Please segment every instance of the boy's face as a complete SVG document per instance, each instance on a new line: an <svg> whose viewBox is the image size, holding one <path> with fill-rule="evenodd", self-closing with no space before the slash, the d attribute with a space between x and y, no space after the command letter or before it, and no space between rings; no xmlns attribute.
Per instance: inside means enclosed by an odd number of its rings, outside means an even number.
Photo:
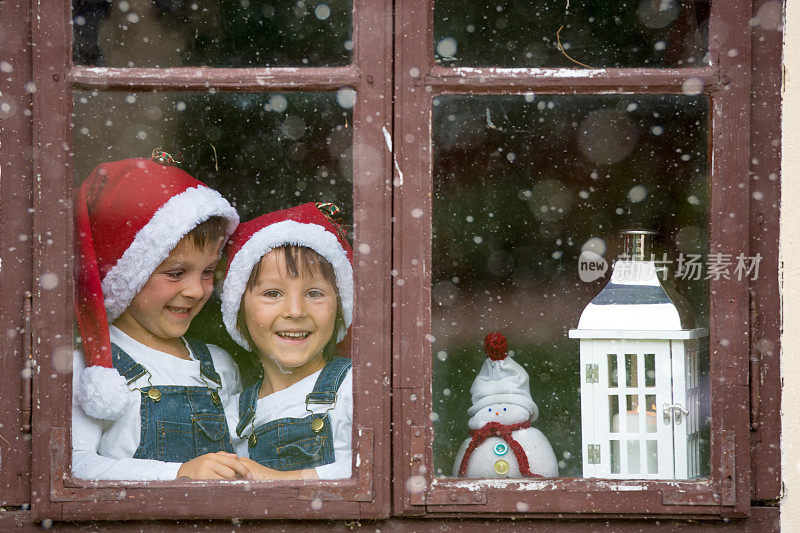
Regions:
<svg viewBox="0 0 800 533"><path fill-rule="evenodd" d="M272 360L281 369L302 369L312 373L324 366L323 349L334 334L337 305L336 289L319 271L312 276L290 277L286 270L285 259L282 250L273 250L262 258L261 267L257 281L253 288L245 292L243 306L247 328L265 364Z"/></svg>
<svg viewBox="0 0 800 533"><path fill-rule="evenodd" d="M213 287L214 271L219 259L219 245L213 242L203 249L198 248L189 237L184 237L165 260L159 265L127 308L114 324L134 339L151 346L152 337L163 339L176 339L185 334L192 320L202 308L212 293Z"/></svg>

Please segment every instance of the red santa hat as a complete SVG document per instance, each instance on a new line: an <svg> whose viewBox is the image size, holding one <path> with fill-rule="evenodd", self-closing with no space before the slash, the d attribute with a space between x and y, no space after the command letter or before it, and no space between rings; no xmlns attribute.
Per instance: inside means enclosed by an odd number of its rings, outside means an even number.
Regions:
<svg viewBox="0 0 800 533"><path fill-rule="evenodd" d="M340 210L333 204L307 203L295 207L266 214L241 224L230 238L226 252L229 263L221 297L221 309L224 323L231 337L242 347L249 350L253 349L236 327L241 300L253 268L263 256L273 249L287 244L308 247L326 259L333 268L346 328L337 332L336 343L343 339L352 321L354 290L352 263L353 252L341 227L336 220Z"/></svg>
<svg viewBox="0 0 800 533"><path fill-rule="evenodd" d="M108 324L120 316L156 269L183 237L199 224L216 215L228 219L228 236L236 228L239 218L234 208L219 194L180 169L144 159L129 159L98 165L91 174L74 192L77 264L75 314L87 368L81 374L76 397L90 417L114 420L124 412L130 397L125 379L113 368Z"/></svg>
<svg viewBox="0 0 800 533"><path fill-rule="evenodd" d="M506 338L498 333L489 333L484 340L487 357L471 387L472 405L468 410L468 416L472 417L483 408L500 403L517 405L527 410L530 414L529 420L534 422L538 417L539 411L530 394L529 376L523 367L508 356Z"/></svg>

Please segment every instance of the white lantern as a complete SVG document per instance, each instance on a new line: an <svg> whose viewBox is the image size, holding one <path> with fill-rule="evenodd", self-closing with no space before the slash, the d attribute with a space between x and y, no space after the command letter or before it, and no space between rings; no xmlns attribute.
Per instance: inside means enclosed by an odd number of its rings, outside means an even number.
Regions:
<svg viewBox="0 0 800 533"><path fill-rule="evenodd" d="M580 339L580 380L583 477L654 479L689 479L700 475L699 411L700 407L698 369L699 339L707 335L707 329L684 329L678 310L660 283L655 263L650 259L649 240L654 232L643 230L630 230L621 233L627 235L625 257L614 264L611 280L582 312L577 329L569 330L569 337Z"/></svg>

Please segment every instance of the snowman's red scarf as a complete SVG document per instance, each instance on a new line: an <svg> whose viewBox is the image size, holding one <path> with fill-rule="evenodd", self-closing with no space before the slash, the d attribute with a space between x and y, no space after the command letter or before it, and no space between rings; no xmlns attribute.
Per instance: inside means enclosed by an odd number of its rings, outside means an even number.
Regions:
<svg viewBox="0 0 800 533"><path fill-rule="evenodd" d="M526 477L542 477L541 475L533 474L530 470L527 456L521 445L511 436L514 431L531 427L529 422L527 421L521 423L506 425L495 422L489 422L479 429L470 431L472 438L466 450L459 469L459 477L465 477L469 458L472 452L489 437L494 436L500 437L508 443L516 457L521 474Z"/></svg>

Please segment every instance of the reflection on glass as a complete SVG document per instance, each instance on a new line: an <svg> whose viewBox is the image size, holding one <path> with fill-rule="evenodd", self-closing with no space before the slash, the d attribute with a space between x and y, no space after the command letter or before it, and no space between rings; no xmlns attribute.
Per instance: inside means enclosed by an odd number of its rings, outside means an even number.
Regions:
<svg viewBox="0 0 800 533"><path fill-rule="evenodd" d="M640 457L640 441L636 440L627 440L628 466L628 473L637 474L641 472L640 465L641 458Z"/></svg>
<svg viewBox="0 0 800 533"><path fill-rule="evenodd" d="M606 278L582 279L577 268L580 253L591 250L610 264L623 252L617 231L637 226L659 231L654 248L659 260L664 252L672 262L665 285L675 287L700 328L708 325L708 282L674 275L679 254L706 254L708 195L708 99L683 95L448 95L435 98L433 110L432 315L434 462L435 475L450 475L458 448L468 435L465 426L451 421L464 420L471 403L469 389L484 359L483 337L494 330L506 335L514 359L528 371L532 396L539 408L539 418L531 423L548 438L558 459L560 476L582 475L579 343L567 338L567 329L576 325L583 309L606 283ZM602 378L597 387L614 387L628 382L619 374L627 369L637 387L646 384L646 359L626 369L624 358L602 352L596 359ZM708 461L708 397L701 395L700 414L704 461ZM707 391L708 355L704 344L699 359L700 388Z"/></svg>
<svg viewBox="0 0 800 533"><path fill-rule="evenodd" d="M655 354L644 354L645 374L645 387L655 387L656 383L655 374Z"/></svg>
<svg viewBox="0 0 800 533"><path fill-rule="evenodd" d="M637 358L637 354L625 354L625 367L626 387L638 387L638 377Z"/></svg>
<svg viewBox="0 0 800 533"><path fill-rule="evenodd" d="M352 2L348 0L309 0L301 2L274 2L262 0L225 1L171 0L122 0L118 1L72 0L73 57L75 64L91 66L132 67L209 66L217 67L332 66L349 64L352 55Z"/></svg>
<svg viewBox="0 0 800 533"><path fill-rule="evenodd" d="M220 192L237 210L242 220L246 221L263 213L312 201L333 201L342 209L347 225L352 221L352 110L348 101L335 93L210 93L152 92L140 93L76 91L74 95L74 174L76 184L80 183L98 163L134 157L149 157L154 148L161 148L172 154L180 154L180 168ZM230 338L222 325L217 297L213 297L192 322L189 333L222 347L235 356L243 351ZM242 354L243 370L247 371L249 360Z"/></svg>
<svg viewBox="0 0 800 533"><path fill-rule="evenodd" d="M666 67L699 66L707 64L709 1L705 0L686 2L679 0L622 0L554 2L543 0L522 0L501 3L487 0L436 0L434 11L435 61L444 66L561 67Z"/></svg>
<svg viewBox="0 0 800 533"><path fill-rule="evenodd" d="M609 387L617 387L618 385L617 354L607 354L608 366L608 375Z"/></svg>

